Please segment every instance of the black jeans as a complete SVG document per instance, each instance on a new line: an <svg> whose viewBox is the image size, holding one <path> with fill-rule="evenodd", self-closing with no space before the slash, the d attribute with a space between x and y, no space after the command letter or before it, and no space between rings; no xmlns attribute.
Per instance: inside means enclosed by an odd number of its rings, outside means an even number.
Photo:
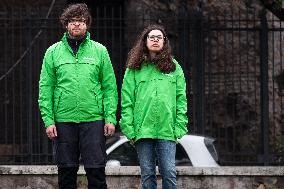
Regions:
<svg viewBox="0 0 284 189"><path fill-rule="evenodd" d="M106 188L105 172L106 156L106 152L104 130L104 121L94 121L96 122L76 123L57 123L56 125L58 137L54 141L54 155L55 161L58 167L58 181L60 189L71 188L76 188L77 174L78 169L79 165L79 160L81 156L81 162L84 166L89 184L89 188Z"/></svg>
<svg viewBox="0 0 284 189"><path fill-rule="evenodd" d="M77 176L78 166L77 168L69 167L65 168L59 167L58 170L58 181L59 189L77 189ZM105 176L105 168L103 167L101 168L85 168L87 178L88 182L88 189L107 189L107 186Z"/></svg>

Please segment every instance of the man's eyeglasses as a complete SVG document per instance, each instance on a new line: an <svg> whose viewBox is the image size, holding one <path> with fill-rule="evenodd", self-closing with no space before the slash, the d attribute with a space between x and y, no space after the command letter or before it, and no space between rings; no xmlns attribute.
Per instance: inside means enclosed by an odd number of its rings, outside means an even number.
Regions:
<svg viewBox="0 0 284 189"><path fill-rule="evenodd" d="M160 36L159 34L158 36L152 35L148 35L147 38L151 41L160 41L164 39L165 37Z"/></svg>
<svg viewBox="0 0 284 189"><path fill-rule="evenodd" d="M73 25L77 24L75 23L80 24L86 24L86 20L84 19L71 19L67 22Z"/></svg>

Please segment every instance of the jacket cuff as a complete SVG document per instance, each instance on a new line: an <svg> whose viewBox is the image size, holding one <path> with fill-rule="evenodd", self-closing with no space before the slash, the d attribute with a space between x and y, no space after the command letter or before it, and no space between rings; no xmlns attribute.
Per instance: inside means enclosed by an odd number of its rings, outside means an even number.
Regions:
<svg viewBox="0 0 284 189"><path fill-rule="evenodd" d="M55 122L52 120L47 120L49 121L44 121L45 127L46 128L50 126L51 125L55 125Z"/></svg>
<svg viewBox="0 0 284 189"><path fill-rule="evenodd" d="M115 126L117 122L116 121L115 119L111 118L106 118L105 121L105 123L112 124Z"/></svg>
<svg viewBox="0 0 284 189"><path fill-rule="evenodd" d="M175 126L175 138L178 139L182 138L183 136L187 134L188 131L186 126L184 125L183 125L176 123Z"/></svg>
<svg viewBox="0 0 284 189"><path fill-rule="evenodd" d="M135 134L134 133L130 135L126 135L126 137L127 137L129 141L131 141L135 142Z"/></svg>

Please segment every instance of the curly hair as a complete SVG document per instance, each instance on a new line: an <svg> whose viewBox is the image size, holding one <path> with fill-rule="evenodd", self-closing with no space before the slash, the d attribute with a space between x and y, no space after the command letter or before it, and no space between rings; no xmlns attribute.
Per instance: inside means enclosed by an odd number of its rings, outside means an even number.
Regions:
<svg viewBox="0 0 284 189"><path fill-rule="evenodd" d="M146 27L138 37L134 46L130 51L128 54L127 63L126 67L130 69L133 69L140 70L143 62L148 60L154 64L156 65L157 69L164 73L168 73L174 71L175 71L176 67L172 60L171 49L164 27L160 25L148 25L150 26ZM163 33L164 37L164 43L163 47L160 52L159 51L155 57L156 58L151 59L148 48L147 49L146 42L148 34L153 30L159 30Z"/></svg>
<svg viewBox="0 0 284 189"><path fill-rule="evenodd" d="M87 28L89 28L91 24L92 20L92 18L88 8L86 4L82 3L79 3L75 4L71 4L66 8L64 9L62 14L61 14L60 18L59 18L63 28L65 29L68 24L68 23L70 20L70 19L78 17L79 18L84 18L86 21Z"/></svg>

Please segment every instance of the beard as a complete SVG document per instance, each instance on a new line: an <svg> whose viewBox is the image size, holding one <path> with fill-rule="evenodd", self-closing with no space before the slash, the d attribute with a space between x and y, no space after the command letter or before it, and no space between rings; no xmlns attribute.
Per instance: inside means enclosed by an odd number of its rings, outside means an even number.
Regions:
<svg viewBox="0 0 284 189"><path fill-rule="evenodd" d="M86 32L86 30L82 29L70 29L69 31L68 29L68 34L70 38L75 39L79 39L85 36Z"/></svg>

